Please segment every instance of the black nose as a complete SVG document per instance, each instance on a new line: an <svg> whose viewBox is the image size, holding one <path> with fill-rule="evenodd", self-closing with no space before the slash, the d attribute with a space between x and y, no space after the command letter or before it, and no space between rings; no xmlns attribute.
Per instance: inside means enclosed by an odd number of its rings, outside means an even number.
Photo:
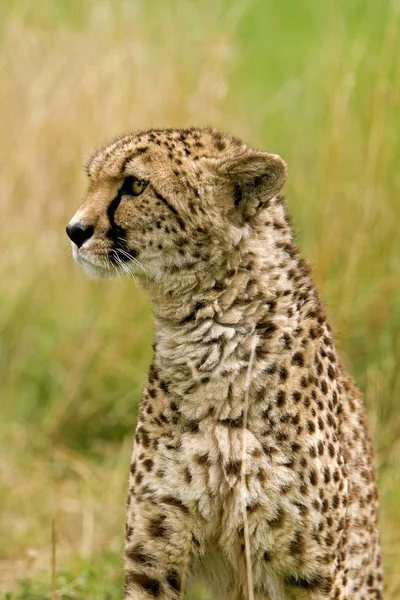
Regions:
<svg viewBox="0 0 400 600"><path fill-rule="evenodd" d="M86 240L87 240L93 235L94 229L92 225L86 225L82 223L78 222L79 223L69 224L66 228L66 232L70 239L80 248Z"/></svg>

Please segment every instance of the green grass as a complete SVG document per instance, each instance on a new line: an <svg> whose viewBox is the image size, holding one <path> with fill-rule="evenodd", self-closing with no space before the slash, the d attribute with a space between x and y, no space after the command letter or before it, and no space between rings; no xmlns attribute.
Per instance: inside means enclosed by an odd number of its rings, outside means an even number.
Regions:
<svg viewBox="0 0 400 600"><path fill-rule="evenodd" d="M94 560L81 560L75 568L76 574L71 568L67 571L60 570L57 574L57 586L59 596L66 600L74 600L80 598L84 598L88 600L113 600L121 596L122 580L119 560L117 555L105 553ZM13 600L17 598L21 600L40 600L51 599L48 578L40 577L34 580L26 579L20 580L18 591L14 594L10 592L5 594L5 600Z"/></svg>
<svg viewBox="0 0 400 600"><path fill-rule="evenodd" d="M9 600L82 598L101 600L121 597L123 528L129 457L140 394L151 353L152 321L145 294L129 280L93 283L72 263L64 227L84 197L85 182L82 165L88 152L116 134L145 127L214 124L264 149L282 154L290 166L286 192L302 250L311 263L345 361L363 391L375 444L382 503L381 517L387 585L386 600L400 598L400 477L400 378L398 366L400 359L400 200L398 115L400 103L400 15L395 1L277 2L270 0L171 1L45 0L39 3L9 0L0 6L0 166L0 221L2 225L0 271L0 532L0 594ZM199 583L191 591L191 600L206 600ZM52 544L52 522L57 536Z"/></svg>

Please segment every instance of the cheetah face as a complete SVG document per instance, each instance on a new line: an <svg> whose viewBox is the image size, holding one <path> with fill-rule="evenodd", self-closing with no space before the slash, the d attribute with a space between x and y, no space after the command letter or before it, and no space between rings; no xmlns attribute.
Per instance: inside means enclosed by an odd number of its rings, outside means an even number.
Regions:
<svg viewBox="0 0 400 600"><path fill-rule="evenodd" d="M168 269L182 269L199 261L207 261L233 249L248 229L251 218L260 206L279 191L285 179L285 163L278 156L256 151L239 140L212 129L189 129L185 130L153 130L121 138L93 156L88 162L87 171L89 182L86 199L67 226L67 233L71 240L74 258L92 278L110 277L128 272L139 275L145 270L150 277L164 276Z"/></svg>

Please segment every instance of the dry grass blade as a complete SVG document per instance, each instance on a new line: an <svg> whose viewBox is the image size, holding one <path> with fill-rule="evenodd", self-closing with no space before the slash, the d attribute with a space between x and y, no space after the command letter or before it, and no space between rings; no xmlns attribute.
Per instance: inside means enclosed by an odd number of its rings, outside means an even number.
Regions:
<svg viewBox="0 0 400 600"><path fill-rule="evenodd" d="M57 558L56 554L57 548L57 542L56 523L53 517L51 524L51 547L52 551L51 554L51 572L52 594L52 600L58 600L57 583Z"/></svg>
<svg viewBox="0 0 400 600"><path fill-rule="evenodd" d="M253 333L251 338L250 353L249 361L246 375L243 414L242 443L241 478L240 483L242 495L242 508L244 532L245 557L246 561L246 572L248 600L254 600L254 591L252 571L251 549L250 540L249 527L247 515L247 496L246 475L247 441L247 430L249 403L249 390L251 383L252 370L257 342L257 334Z"/></svg>

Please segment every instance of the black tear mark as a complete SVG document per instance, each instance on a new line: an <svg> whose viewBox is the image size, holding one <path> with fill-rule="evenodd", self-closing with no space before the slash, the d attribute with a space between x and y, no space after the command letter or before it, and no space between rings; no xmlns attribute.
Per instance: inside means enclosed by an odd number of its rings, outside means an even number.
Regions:
<svg viewBox="0 0 400 600"><path fill-rule="evenodd" d="M126 240L127 234L126 229L122 227L115 222L115 214L122 199L123 195L131 195L132 185L135 177L129 176L125 178L123 183L119 189L116 197L112 200L107 209L107 214L110 225L106 235L112 241L112 247L109 253L109 259L113 262L117 262L116 258L125 261L130 260L125 253L126 253L133 257L137 254L133 249L128 249Z"/></svg>

